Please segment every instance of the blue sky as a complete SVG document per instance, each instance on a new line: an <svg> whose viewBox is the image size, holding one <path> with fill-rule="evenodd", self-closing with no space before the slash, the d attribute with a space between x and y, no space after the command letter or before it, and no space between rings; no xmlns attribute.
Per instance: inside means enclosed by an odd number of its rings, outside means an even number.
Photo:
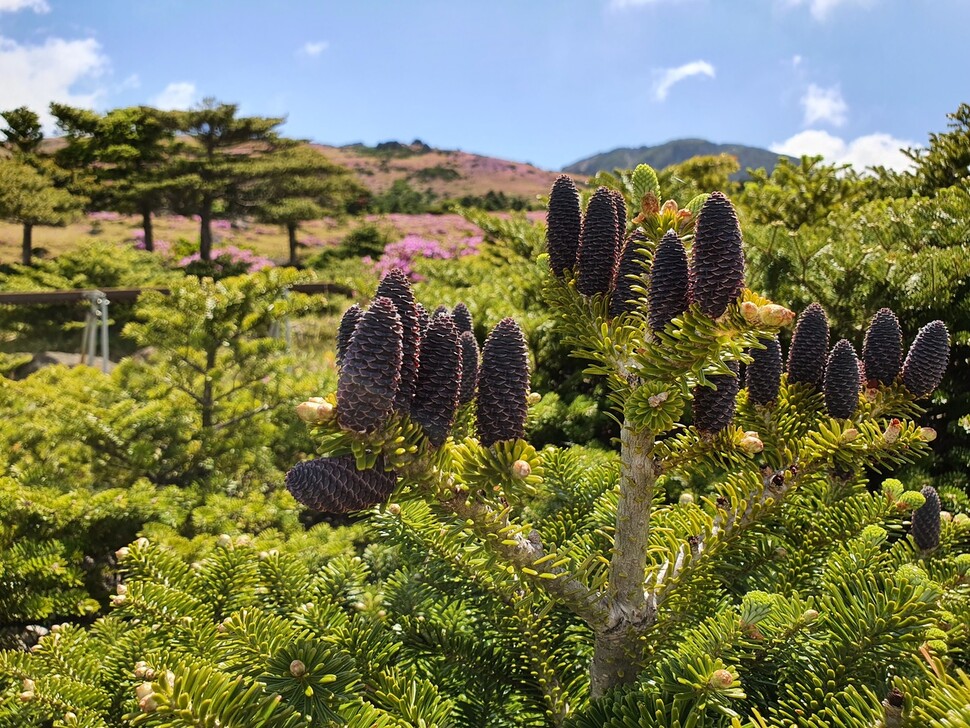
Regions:
<svg viewBox="0 0 970 728"><path fill-rule="evenodd" d="M286 134L332 144L419 138L437 147L461 149L556 168L599 151L690 137L763 146L790 153L822 153L830 159L858 164L904 164L897 148L925 143L928 132L945 129L945 114L970 99L964 56L970 35L970 1L959 0L344 0L0 0L0 110L25 104L41 111L52 99L100 109L144 103L183 108L207 96L239 103L245 114L287 115Z"/></svg>

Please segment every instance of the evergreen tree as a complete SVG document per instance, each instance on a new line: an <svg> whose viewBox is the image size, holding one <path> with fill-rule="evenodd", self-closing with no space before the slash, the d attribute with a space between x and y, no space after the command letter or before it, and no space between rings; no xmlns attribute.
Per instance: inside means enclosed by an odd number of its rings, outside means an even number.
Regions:
<svg viewBox="0 0 970 728"><path fill-rule="evenodd" d="M962 103L955 112L948 114L950 131L942 133L931 133L928 146L903 151L915 164L914 172L918 190L921 194L930 195L937 190L958 185L965 185L970 176L970 104Z"/></svg>
<svg viewBox="0 0 970 728"><path fill-rule="evenodd" d="M197 214L200 219L200 257L203 262L210 262L213 244L212 221L216 211L231 212L255 203L248 195L266 172L265 164L275 153L292 146L293 142L280 138L277 128L285 121L282 117L238 117L238 105L222 103L208 97L196 109L176 113L178 132L183 137L173 166L170 193L173 206L187 214Z"/></svg>
<svg viewBox="0 0 970 728"><path fill-rule="evenodd" d="M103 114L53 102L51 109L59 127L65 134L68 144L56 153L63 167L92 172L94 177L89 193L92 207L99 210L112 210L125 214L138 214L142 220L145 249L151 251L154 246L152 215L164 204L164 194L169 186L177 118L175 114L143 106L115 109Z"/></svg>

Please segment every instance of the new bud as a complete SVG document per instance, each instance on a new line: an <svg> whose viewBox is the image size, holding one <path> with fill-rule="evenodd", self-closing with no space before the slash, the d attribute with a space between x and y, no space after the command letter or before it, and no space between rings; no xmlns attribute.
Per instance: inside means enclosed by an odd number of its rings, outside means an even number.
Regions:
<svg viewBox="0 0 970 728"><path fill-rule="evenodd" d="M751 431L746 431L738 444L744 452L750 455L756 454L762 452L764 449L764 444L757 432Z"/></svg>
<svg viewBox="0 0 970 728"><path fill-rule="evenodd" d="M760 307L758 312L761 325L773 327L782 327L787 325L793 321L795 316L794 312L778 304L768 304Z"/></svg>
<svg viewBox="0 0 970 728"><path fill-rule="evenodd" d="M513 477L519 480L523 480L531 474L532 470L531 465L526 461L520 459L514 462L511 470Z"/></svg>
<svg viewBox="0 0 970 728"><path fill-rule="evenodd" d="M328 421L332 418L334 410L333 405L320 398L313 398L300 404L296 408L296 413L299 419L310 424L315 424Z"/></svg>
<svg viewBox="0 0 970 728"><path fill-rule="evenodd" d="M760 307L755 303L751 301L745 301L740 304L740 310L743 317L749 324L755 326L761 323Z"/></svg>
<svg viewBox="0 0 970 728"><path fill-rule="evenodd" d="M724 669L720 669L713 672L709 682L711 686L716 689L725 689L731 686L734 681L734 677L730 671Z"/></svg>
<svg viewBox="0 0 970 728"><path fill-rule="evenodd" d="M894 418L886 428L883 434L883 438L886 443L889 444L895 443L898 439L902 431L902 425L899 419Z"/></svg>
<svg viewBox="0 0 970 728"><path fill-rule="evenodd" d="M305 663L298 659L294 659L290 664L289 669L291 675L298 678L304 676L306 672L306 668Z"/></svg>
<svg viewBox="0 0 970 728"><path fill-rule="evenodd" d="M937 436L936 430L930 427L920 427L920 437L922 441L927 442L931 442L935 440Z"/></svg>

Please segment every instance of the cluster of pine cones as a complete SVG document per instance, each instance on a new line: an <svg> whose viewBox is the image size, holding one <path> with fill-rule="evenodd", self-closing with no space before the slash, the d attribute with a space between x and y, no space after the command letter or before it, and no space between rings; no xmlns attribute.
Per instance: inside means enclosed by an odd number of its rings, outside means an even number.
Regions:
<svg viewBox="0 0 970 728"><path fill-rule="evenodd" d="M451 311L442 306L430 314L415 299L410 283L404 271L394 268L384 276L368 309L353 305L341 319L337 340L338 381L336 419L343 429L367 434L383 427L393 413L405 415L421 426L430 445L440 447L447 439L459 407L475 400L477 435L484 446L524 436L529 388L529 374L525 336L512 318L502 320L487 337L481 353L474 335L472 319L467 307L461 302ZM386 470L380 458L373 469L357 471L353 455L302 461L287 473L286 486L298 501L320 512L339 513L357 511L387 500L396 484L396 473Z"/></svg>

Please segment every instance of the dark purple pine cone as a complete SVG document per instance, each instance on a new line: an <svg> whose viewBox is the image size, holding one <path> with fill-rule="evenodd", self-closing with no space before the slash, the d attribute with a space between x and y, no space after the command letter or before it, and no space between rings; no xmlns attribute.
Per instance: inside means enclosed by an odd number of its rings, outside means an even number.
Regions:
<svg viewBox="0 0 970 728"><path fill-rule="evenodd" d="M862 353L866 381L871 387L878 384L891 385L899 375L902 363L903 348L902 333L898 319L889 308L882 308L873 316L865 336Z"/></svg>
<svg viewBox="0 0 970 728"><path fill-rule="evenodd" d="M669 229L656 248L650 272L648 292L648 320L651 330L658 331L664 329L673 319L686 311L690 302L690 281L687 256L684 246L676 232Z"/></svg>
<svg viewBox="0 0 970 728"><path fill-rule="evenodd" d="M921 491L925 499L924 504L913 513L911 525L911 533L917 546L923 551L928 551L934 549L939 545L941 526L941 503L936 490L931 486L924 486Z"/></svg>
<svg viewBox="0 0 970 728"><path fill-rule="evenodd" d="M616 235L617 215L615 204L608 188L600 187L594 192L588 204L582 231L578 257L579 270L576 287L579 292L588 296L609 291L614 279L618 252Z"/></svg>
<svg viewBox="0 0 970 728"><path fill-rule="evenodd" d="M422 336L430 323L431 317L427 310L420 302L416 303L416 307L418 318L419 329Z"/></svg>
<svg viewBox="0 0 970 728"><path fill-rule="evenodd" d="M527 410L527 400L530 384L527 349L524 337L517 323L511 318L506 318L499 323L486 339L482 352L482 358L479 374L477 404L477 429L482 445L490 446L496 442L523 437Z"/></svg>
<svg viewBox="0 0 970 728"><path fill-rule="evenodd" d="M626 237L626 230L627 214L626 201L624 195L617 190L611 188L610 192L613 199L616 212L617 246L618 252L623 246L623 242Z"/></svg>
<svg viewBox="0 0 970 728"><path fill-rule="evenodd" d="M782 369L782 362L781 347L776 336L767 341L762 341L767 345L765 349L752 349L748 352L752 357L752 362L746 367L745 380L749 401L759 405L768 405L776 400L779 392Z"/></svg>
<svg viewBox="0 0 970 728"><path fill-rule="evenodd" d="M829 326L825 310L817 303L812 303L798 317L790 345L787 364L788 382L792 384L800 382L810 384L820 391L823 387L826 363L829 347Z"/></svg>
<svg viewBox="0 0 970 728"><path fill-rule="evenodd" d="M744 270L745 266L740 226L734 208L726 196L720 192L713 192L708 197L698 213L693 244L690 273L692 297L705 315L716 318L724 313L730 303L737 299L744 287Z"/></svg>
<svg viewBox="0 0 970 728"><path fill-rule="evenodd" d="M551 189L547 215L547 249L549 254L550 266L554 274L562 279L564 270L572 270L576 264L582 226L582 218L580 196L572 179L566 175L560 175Z"/></svg>
<svg viewBox="0 0 970 728"><path fill-rule="evenodd" d="M402 358L400 383L394 406L397 411L405 414L409 412L416 385L420 354L421 340L421 332L416 303L410 281L402 269L394 267L388 271L376 290L375 297L385 297L391 300L394 304L402 323Z"/></svg>
<svg viewBox="0 0 970 728"><path fill-rule="evenodd" d="M643 244L646 240L646 236L638 230L627 240L621 255L609 303L609 312L611 317L616 317L623 313L629 313L637 308L637 299L639 294L633 291L634 286L642 286L646 275L646 258L643 252Z"/></svg>
<svg viewBox="0 0 970 728"><path fill-rule="evenodd" d="M368 310L362 316L346 352L338 379L337 398L337 420L342 427L360 432L373 430L381 426L392 411L399 387L402 356L402 325L394 303L388 297L375 298Z"/></svg>
<svg viewBox="0 0 970 728"><path fill-rule="evenodd" d="M462 354L458 341L458 332L451 315L444 314L434 317L422 342L421 362L415 396L411 406L411 418L421 425L427 438L436 448L446 440L452 425L457 407L462 374Z"/></svg>
<svg viewBox="0 0 970 728"><path fill-rule="evenodd" d="M936 320L921 328L909 350L902 371L903 382L912 394L918 398L929 397L941 382L947 366L949 357L949 338L947 328L942 321Z"/></svg>
<svg viewBox="0 0 970 728"><path fill-rule="evenodd" d="M336 359L337 365L341 364L357 325L363 313L362 309L355 303L345 313L341 319L338 330L337 337Z"/></svg>
<svg viewBox="0 0 970 728"><path fill-rule="evenodd" d="M842 338L833 348L826 365L824 380L824 396L826 408L831 417L843 419L851 418L857 410L861 384L859 360L851 343Z"/></svg>
<svg viewBox="0 0 970 728"><path fill-rule="evenodd" d="M715 388L700 386L695 387L693 391L693 424L702 433L713 434L724 429L730 425L734 417L736 405L736 398L739 391L738 362L729 362L728 365L735 375L714 375L707 377L710 382Z"/></svg>
<svg viewBox="0 0 970 728"><path fill-rule="evenodd" d="M474 398L476 389L478 384L480 351L476 340L472 332L466 331L459 335L459 344L461 349L462 371L459 395L459 404L466 404Z"/></svg>
<svg viewBox="0 0 970 728"><path fill-rule="evenodd" d="M433 319L439 316L444 315L451 315L450 310L443 304L436 307L431 317Z"/></svg>
<svg viewBox="0 0 970 728"><path fill-rule="evenodd" d="M473 331L473 321L469 310L464 302L460 302L453 308L452 316L459 333L468 332Z"/></svg>
<svg viewBox="0 0 970 728"><path fill-rule="evenodd" d="M297 501L311 509L324 513L339 514L359 511L383 502L389 498L396 484L396 473L384 472L383 461L379 458L374 468L361 471L357 470L354 456L348 455L335 457L323 458L297 463L285 476L286 487Z"/></svg>

